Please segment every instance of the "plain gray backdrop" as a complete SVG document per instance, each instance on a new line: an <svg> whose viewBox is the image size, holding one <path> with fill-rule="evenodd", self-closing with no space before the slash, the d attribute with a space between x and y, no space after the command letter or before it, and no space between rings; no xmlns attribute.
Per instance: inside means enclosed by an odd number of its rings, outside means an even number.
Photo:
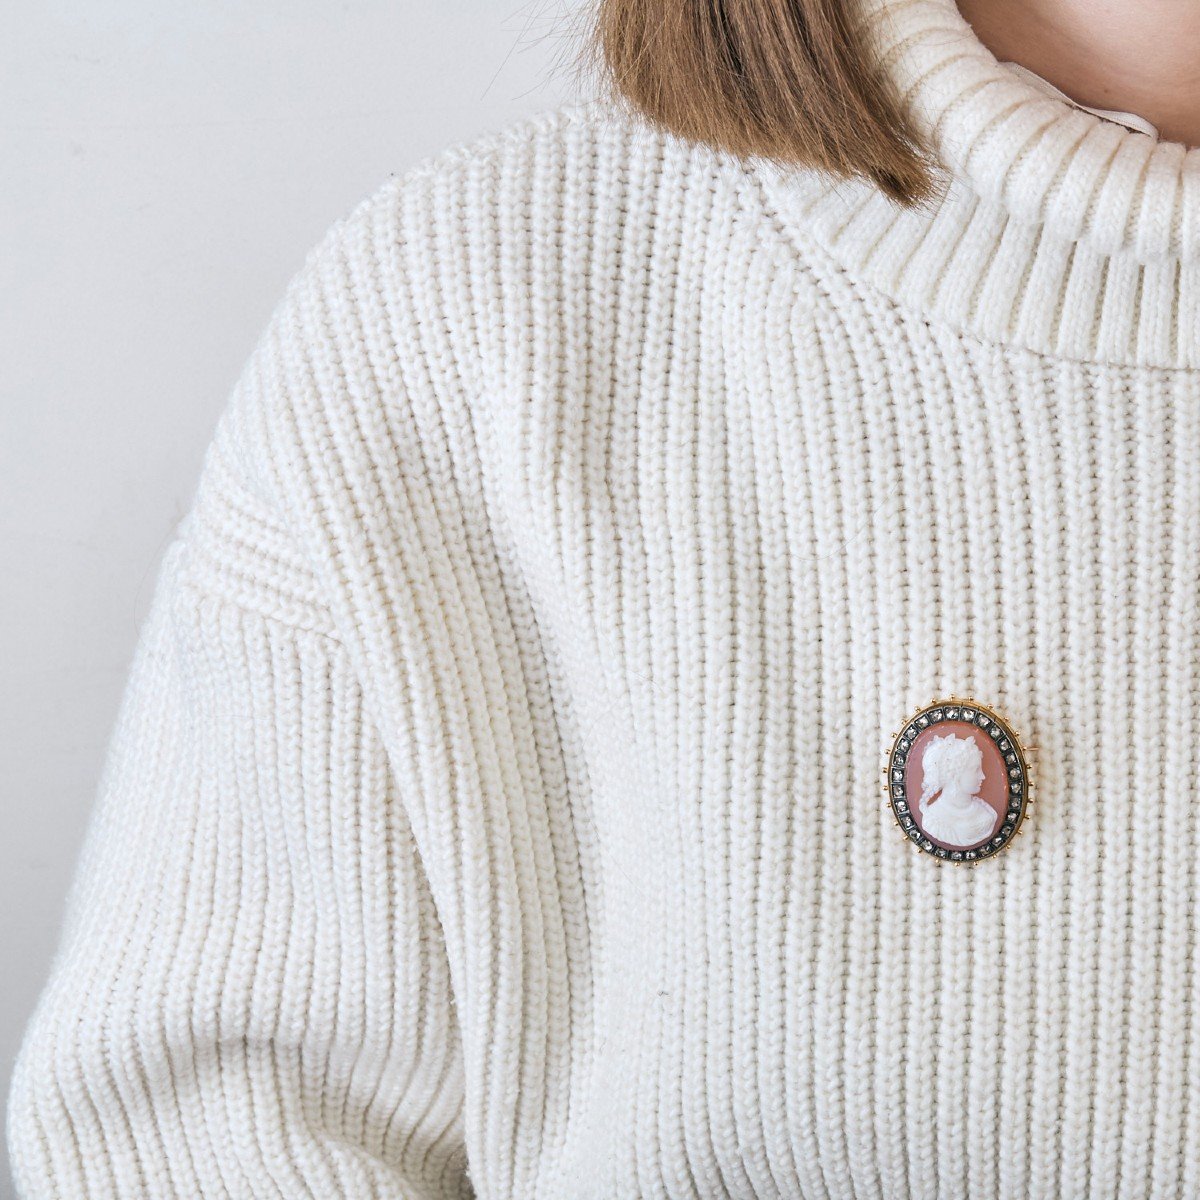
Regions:
<svg viewBox="0 0 1200 1200"><path fill-rule="evenodd" d="M444 147L588 92L571 65L591 7L577 0L189 0L53 0L23 7L9 0L0 50L0 411L0 536L3 556L0 805L0 1089L6 1098L13 1056L47 972L107 743L161 555L189 503L206 446L232 385L291 275L328 226L387 178ZM0 1161L0 1196L11 1195L7 1160Z"/></svg>

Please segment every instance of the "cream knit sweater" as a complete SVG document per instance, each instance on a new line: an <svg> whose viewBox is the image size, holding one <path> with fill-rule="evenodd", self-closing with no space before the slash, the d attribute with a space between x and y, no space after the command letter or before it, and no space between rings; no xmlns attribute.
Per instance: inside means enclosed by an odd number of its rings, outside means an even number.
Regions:
<svg viewBox="0 0 1200 1200"><path fill-rule="evenodd" d="M16 1065L8 1135L24 1197L621 1200L645 1198L1200 1198L1200 779L1200 152L1133 132L1046 94L999 65L946 0L870 0L887 62L938 139L953 178L941 204L906 215L870 186L688 146L593 101L562 108L442 153L387 183L334 227L292 283L232 393L186 519L166 555L113 739L55 963ZM878 770L891 733L914 706L952 691L996 703L1037 747L1037 806L1020 839L997 859L963 870L911 849L884 807Z"/></svg>

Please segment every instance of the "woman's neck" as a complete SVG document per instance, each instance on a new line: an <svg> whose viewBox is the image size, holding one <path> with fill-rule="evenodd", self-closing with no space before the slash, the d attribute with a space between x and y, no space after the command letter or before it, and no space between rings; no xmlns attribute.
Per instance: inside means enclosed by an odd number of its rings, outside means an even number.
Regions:
<svg viewBox="0 0 1200 1200"><path fill-rule="evenodd" d="M1081 104L1135 113L1153 123L1161 139L1200 147L1200 5L1191 0L1142 0L1133 4L1108 0L956 0L958 9L983 44L1001 61L1015 61L1033 71Z"/></svg>
<svg viewBox="0 0 1200 1200"><path fill-rule="evenodd" d="M974 798L959 788L958 790L944 790L939 799L947 809L964 809L970 806L970 801Z"/></svg>

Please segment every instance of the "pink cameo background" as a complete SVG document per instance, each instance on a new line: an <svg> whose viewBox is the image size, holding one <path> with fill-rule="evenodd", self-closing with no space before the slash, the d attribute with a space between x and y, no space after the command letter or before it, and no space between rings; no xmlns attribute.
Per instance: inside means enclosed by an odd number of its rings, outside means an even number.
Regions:
<svg viewBox="0 0 1200 1200"><path fill-rule="evenodd" d="M987 841L1000 827L1007 808L1007 771L1002 755L992 738L969 722L953 720L933 724L918 735L908 753L905 771L905 795L910 814L920 830L934 844L953 850L971 849ZM927 797L922 813L921 797Z"/></svg>

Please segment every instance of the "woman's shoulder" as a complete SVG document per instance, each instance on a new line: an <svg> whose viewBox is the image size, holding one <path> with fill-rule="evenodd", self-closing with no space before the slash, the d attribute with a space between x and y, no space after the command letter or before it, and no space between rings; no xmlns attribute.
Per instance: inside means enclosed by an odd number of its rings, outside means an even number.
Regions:
<svg viewBox="0 0 1200 1200"><path fill-rule="evenodd" d="M447 144L415 162L383 186L415 188L449 178L460 179L465 175L501 176L509 186L523 184L540 191L568 191L597 183L635 185L640 178L673 171L739 171L736 159L704 144L687 140L656 124L618 98L600 97L568 101Z"/></svg>
<svg viewBox="0 0 1200 1200"><path fill-rule="evenodd" d="M706 329L719 338L726 313L746 307L746 275L763 261L753 253L775 226L761 219L753 178L736 160L673 135L605 99L560 105L449 145L397 172L347 210L302 258L238 379L214 440L199 507L216 521L241 521L253 509L264 543L277 547L279 529L299 515L316 546L329 536L349 537L357 516L321 516L315 496L333 479L338 497L368 495L401 464L408 475L433 471L442 507L453 512L464 463L481 472L482 441L519 419L562 424L559 405L586 405L588 391L642 360L665 372L673 328ZM272 553L294 563L313 556L288 545ZM307 596L316 588L304 577L296 589ZM208 527L196 521L196 542Z"/></svg>
<svg viewBox="0 0 1200 1200"><path fill-rule="evenodd" d="M484 166L511 162L514 155L525 153L553 153L570 147L616 139L626 141L629 149L650 148L659 131L635 112L614 100L598 98L569 101L481 129L475 133L447 143L409 165L396 177L399 184L410 184Z"/></svg>
<svg viewBox="0 0 1200 1200"><path fill-rule="evenodd" d="M693 241L712 223L727 229L735 209L744 217L738 228L750 227L759 209L770 225L770 214L755 174L737 157L665 130L614 98L588 98L559 105L452 142L392 174L333 225L326 240L342 240L354 225L391 226L395 242L408 248L408 270L420 273L462 268L446 250L457 245L472 265L498 254L493 265L502 271L519 270L526 282L540 270L568 270L574 265L612 266L611 259L632 251L644 266L660 262L669 271L672 252Z"/></svg>

